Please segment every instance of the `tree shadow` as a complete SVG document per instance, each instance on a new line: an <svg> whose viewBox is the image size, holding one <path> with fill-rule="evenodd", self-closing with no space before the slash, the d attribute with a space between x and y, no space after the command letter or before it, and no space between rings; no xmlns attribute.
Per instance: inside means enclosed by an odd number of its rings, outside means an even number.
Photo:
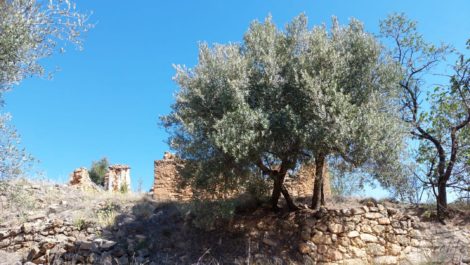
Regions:
<svg viewBox="0 0 470 265"><path fill-rule="evenodd" d="M194 227L192 221L194 214L191 202L157 202L147 197L132 206L130 210L116 216L114 225L103 228L102 238L118 243L109 250L115 264L120 264L119 260L124 261L125 257L131 262L138 264L171 264L210 264L216 261L220 264L232 263L239 257L245 256L247 251L246 238L244 233L230 229L230 224L219 224L215 229L208 231Z"/></svg>

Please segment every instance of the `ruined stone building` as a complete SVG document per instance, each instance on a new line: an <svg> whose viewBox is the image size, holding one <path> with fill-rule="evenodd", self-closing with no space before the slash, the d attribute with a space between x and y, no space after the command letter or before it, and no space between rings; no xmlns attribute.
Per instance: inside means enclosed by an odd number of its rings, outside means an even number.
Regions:
<svg viewBox="0 0 470 265"><path fill-rule="evenodd" d="M163 159L154 161L154 184L152 190L154 199L162 201L184 201L192 199L193 192L190 187L181 188L181 177L178 171L184 166L183 162L172 154L168 152L165 152ZM301 169L293 176L287 177L285 181L285 185L293 197L310 197L313 193L315 170L315 165L308 164L301 167ZM324 187L324 193L326 198L331 197L331 192L328 171L327 167L324 167L325 172Z"/></svg>
<svg viewBox="0 0 470 265"><path fill-rule="evenodd" d="M70 174L70 178L69 185L77 187L83 189L98 189L97 185L90 179L89 174L87 169L83 167L81 167L76 169Z"/></svg>
<svg viewBox="0 0 470 265"><path fill-rule="evenodd" d="M192 199L192 191L189 187L183 188L181 187L180 182L181 179L178 170L183 166L182 161L178 159L172 154L166 151L162 160L154 160L154 184L152 190L154 199L161 201L184 201Z"/></svg>
<svg viewBox="0 0 470 265"><path fill-rule="evenodd" d="M130 191L131 189L130 167L127 165L111 165L108 172L105 176L104 181L104 186L105 190L112 191Z"/></svg>
<svg viewBox="0 0 470 265"><path fill-rule="evenodd" d="M95 184L91 179L88 172L87 168L83 167L75 169L70 178L69 184L81 188L91 188L97 190L118 191L127 190L125 191L130 191L131 178L130 177L130 167L126 165L110 165L104 179L104 187L102 188Z"/></svg>
<svg viewBox="0 0 470 265"><path fill-rule="evenodd" d="M315 169L315 164L313 163L311 164L304 164L300 169L294 176L290 176L286 178L284 184L288 189L290 194L295 197L311 197L313 194L314 185ZM330 178L327 165L326 167L325 165L323 174L324 176L323 187L325 198L331 197Z"/></svg>

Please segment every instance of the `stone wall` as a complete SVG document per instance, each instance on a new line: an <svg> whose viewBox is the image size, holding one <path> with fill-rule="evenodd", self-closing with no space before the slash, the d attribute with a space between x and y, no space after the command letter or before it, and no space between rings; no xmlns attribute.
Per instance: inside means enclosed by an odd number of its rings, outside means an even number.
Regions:
<svg viewBox="0 0 470 265"><path fill-rule="evenodd" d="M470 230L462 226L445 226L437 223L421 222L417 217L408 215L401 210L377 204L373 206L362 206L343 210L322 209L317 212L306 210L291 213L283 219L274 215L275 225L260 221L247 235L251 237L251 246L252 264L295 264L341 265L446 264L470 264ZM127 264L134 260L132 243L127 245L113 236L112 231L119 236L121 230L102 228L92 223L73 222L56 218L48 218L44 215L29 216L25 223L14 227L0 230L0 256L4 250L8 253L23 253L18 263L6 263L14 264ZM283 262L278 256L276 263L270 257L290 253L291 257L297 256L291 252L298 252L300 260L294 263ZM135 224L128 226L129 231L120 235L123 239L130 237L137 229ZM125 226L126 222L124 219L117 227ZM159 260L148 264L161 264ZM153 218L161 218L157 212ZM137 239L146 237L138 234ZM193 264L185 261L181 264Z"/></svg>
<svg viewBox="0 0 470 265"><path fill-rule="evenodd" d="M97 186L92 181L89 176L88 170L83 167L75 169L72 174L71 172L69 184L76 187L83 189L97 189Z"/></svg>
<svg viewBox="0 0 470 265"><path fill-rule="evenodd" d="M192 199L192 190L188 187L182 189L180 181L181 179L179 175L178 170L183 166L182 162L169 152L165 152L163 159L154 161L154 176L153 195L154 199L161 201L186 201Z"/></svg>
<svg viewBox="0 0 470 265"><path fill-rule="evenodd" d="M323 209L319 212L302 220L299 224L300 229L298 251L304 255L304 259L313 261L317 264L349 264L353 265L370 264L419 264L423 262L436 261L440 264L461 264L470 253L470 235L468 230L464 232L460 227L445 226L435 223L421 223L417 217L408 215L394 208L387 208L379 204L371 207L365 206L350 209L336 210L329 210Z"/></svg>
<svg viewBox="0 0 470 265"><path fill-rule="evenodd" d="M110 165L109 168L108 172L105 176L104 183L105 190L112 191L121 191L124 189L130 192L131 188L130 167L126 165Z"/></svg>
<svg viewBox="0 0 470 265"><path fill-rule="evenodd" d="M295 197L311 197L313 194L314 183L315 171L315 166L312 162L312 164L304 164L300 169L295 176L289 177L285 179L285 184L291 195ZM330 177L329 175L328 168L327 165L324 169L324 176L325 176L323 185L324 193L326 199L331 197Z"/></svg>
<svg viewBox="0 0 470 265"><path fill-rule="evenodd" d="M101 256L93 252L104 252L115 245L115 242L100 238L96 235L100 234L101 228L95 227L78 226L62 219L50 219L42 215L30 217L25 223L20 226L4 230L0 230L0 251L21 253L20 262L15 264L22 264L29 261L33 264L105 264L96 261Z"/></svg>
<svg viewBox="0 0 470 265"><path fill-rule="evenodd" d="M158 200L183 201L191 200L193 193L190 188L181 188L181 178L178 170L183 167L183 162L169 152L165 152L163 159L154 161L154 184L152 190L154 198ZM315 170L315 165L307 164L302 166L298 173L294 176L286 177L285 184L292 196L297 197L310 197L313 193ZM328 168L325 167L324 193L327 198L331 196L331 191L329 179Z"/></svg>

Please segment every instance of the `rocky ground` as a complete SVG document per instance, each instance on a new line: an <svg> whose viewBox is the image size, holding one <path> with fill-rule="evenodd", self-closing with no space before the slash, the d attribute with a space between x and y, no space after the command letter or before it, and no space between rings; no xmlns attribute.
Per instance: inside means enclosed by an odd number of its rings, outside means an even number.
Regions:
<svg viewBox="0 0 470 265"><path fill-rule="evenodd" d="M267 207L247 202L232 218L206 218L205 213L215 210L223 212L225 208L191 203L165 203L154 201L146 194L123 194L85 190L44 182L17 181L0 191L0 264L332 264L416 264L430 262L454 264L470 264L470 239L469 212L457 210L447 227L424 219L431 217L426 207L414 207L386 202L378 203L372 200L344 200L331 205L335 206L316 212L306 209L294 213L284 212L273 213Z"/></svg>

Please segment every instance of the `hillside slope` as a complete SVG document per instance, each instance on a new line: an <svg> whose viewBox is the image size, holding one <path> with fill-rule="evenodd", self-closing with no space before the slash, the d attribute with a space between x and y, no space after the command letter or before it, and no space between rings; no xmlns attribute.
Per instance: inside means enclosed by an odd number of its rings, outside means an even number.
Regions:
<svg viewBox="0 0 470 265"><path fill-rule="evenodd" d="M351 200L317 212L307 209L296 212L284 212L274 213L262 206L254 207L247 211L237 213L230 219L212 219L204 214L212 210L211 205L198 206L193 203L164 203L155 201L145 194L124 194L82 190L67 186L48 183L17 181L9 183L9 188L0 194L2 204L0 230L0 264L316 264L425 264L432 261L441 264L470 264L470 229L468 212L460 212L447 226L422 220L427 216L425 209L385 202L381 204L372 200L360 201Z"/></svg>

